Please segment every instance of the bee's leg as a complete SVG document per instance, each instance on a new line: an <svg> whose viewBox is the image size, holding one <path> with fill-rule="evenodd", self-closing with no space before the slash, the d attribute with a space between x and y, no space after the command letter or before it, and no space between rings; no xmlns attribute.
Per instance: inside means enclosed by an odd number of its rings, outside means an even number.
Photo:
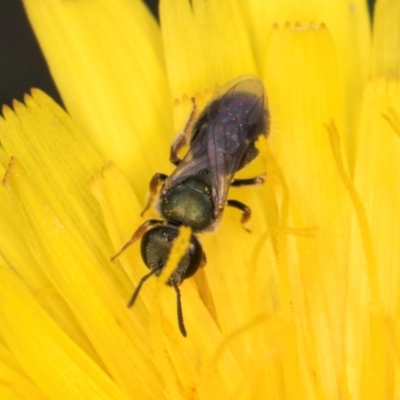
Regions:
<svg viewBox="0 0 400 400"><path fill-rule="evenodd" d="M113 261L121 254L131 245L140 238L141 238L149 226L157 225L162 223L163 221L151 219L146 221L134 232L132 236L121 248L114 256L112 256L110 260Z"/></svg>
<svg viewBox="0 0 400 400"><path fill-rule="evenodd" d="M160 173L156 173L152 178L149 184L150 193L145 207L141 213L141 216L143 216L145 212L149 209L155 198L159 188L164 182L167 178L168 177L166 174Z"/></svg>
<svg viewBox="0 0 400 400"><path fill-rule="evenodd" d="M179 164L182 160L178 157L178 153L181 148L186 145L188 141L187 137L184 133L180 133L175 139L170 148L170 162L176 166L180 165Z"/></svg>
<svg viewBox="0 0 400 400"><path fill-rule="evenodd" d="M192 96L193 107L188 120L183 130L183 132L178 135L175 139L170 148L170 162L177 166L182 160L178 157L178 153L180 149L184 146L188 144L191 134L194 123L196 119L196 113L197 109L195 100Z"/></svg>
<svg viewBox="0 0 400 400"><path fill-rule="evenodd" d="M251 215L251 211L250 207L239 201L235 200L227 200L227 204L228 206L236 208L242 211L241 223L243 226L250 219ZM248 229L244 226L245 230L249 232L250 232L249 229Z"/></svg>
<svg viewBox="0 0 400 400"><path fill-rule="evenodd" d="M264 183L265 181L265 175L261 175L252 178L246 179L236 179L232 181L231 186L233 187L248 186L259 185Z"/></svg>

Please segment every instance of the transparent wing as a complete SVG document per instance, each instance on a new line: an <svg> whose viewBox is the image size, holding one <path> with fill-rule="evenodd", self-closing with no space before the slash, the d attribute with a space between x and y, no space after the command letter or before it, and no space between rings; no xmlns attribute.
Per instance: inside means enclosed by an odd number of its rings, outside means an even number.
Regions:
<svg viewBox="0 0 400 400"><path fill-rule="evenodd" d="M265 128L264 93L263 85L256 77L242 76L218 90L215 97L205 109L194 126L189 149L186 155L174 171L165 182L165 189L175 186L190 176L197 175L205 171L209 177L213 200L217 217L224 208L229 188L235 173L239 169L239 164L250 144L254 143Z"/></svg>

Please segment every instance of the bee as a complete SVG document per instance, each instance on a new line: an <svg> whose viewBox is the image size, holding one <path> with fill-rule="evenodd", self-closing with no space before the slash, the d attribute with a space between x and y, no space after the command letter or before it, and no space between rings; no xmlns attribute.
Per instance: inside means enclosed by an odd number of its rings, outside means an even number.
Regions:
<svg viewBox="0 0 400 400"><path fill-rule="evenodd" d="M237 208L242 212L242 225L250 218L251 211L248 206L239 201L227 198L230 186L260 185L265 180L262 176L246 179L234 179L234 174L254 159L260 153L254 144L262 134L266 137L269 131L269 117L263 85L258 78L247 75L240 77L217 90L214 97L195 120L195 105L183 133L176 138L170 149L170 160L176 167L170 176L157 172L150 181L150 196L142 215L155 199L160 188L159 198L156 207L162 220L152 219L145 221L112 259L116 258L130 245L141 238L141 256L150 272L143 276L128 303L128 307L133 306L144 282L153 275L159 276L167 261L170 251L182 225L190 227L192 231L189 247L167 282L176 291L178 324L181 334L186 337L179 286L184 280L194 275L206 262L205 254L196 234L214 230L221 219L225 206ZM179 149L188 144L188 151L182 160L178 156Z"/></svg>

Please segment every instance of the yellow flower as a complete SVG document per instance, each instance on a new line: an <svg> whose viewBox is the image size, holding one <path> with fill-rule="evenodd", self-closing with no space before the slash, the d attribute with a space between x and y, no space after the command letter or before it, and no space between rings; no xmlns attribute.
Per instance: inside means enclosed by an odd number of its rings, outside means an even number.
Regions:
<svg viewBox="0 0 400 400"><path fill-rule="evenodd" d="M240 1L161 0L159 27L139 0L93 1L23 0L70 117L37 89L13 110L5 109L0 124L1 164L5 184L0 193L1 258L0 275L0 398L59 399L259 398L264 399L395 399L400 393L399 331L400 293L399 245L400 155L400 1L378 0L371 39L365 1L307 2ZM202 105L214 88L244 73L258 75L265 85L271 117L269 141L260 141L261 156L240 175L249 176L267 171L267 183L261 187L231 189L230 196L251 206L250 234L240 227L238 211L227 209L218 231L200 236L208 264L180 286L188 338L181 337L176 320L176 293L154 277L146 282L133 309L125 306L140 278L147 273L136 242L114 264L109 259L143 221L140 217L149 180L155 172L172 172L168 159L169 145L190 114L192 95Z"/></svg>

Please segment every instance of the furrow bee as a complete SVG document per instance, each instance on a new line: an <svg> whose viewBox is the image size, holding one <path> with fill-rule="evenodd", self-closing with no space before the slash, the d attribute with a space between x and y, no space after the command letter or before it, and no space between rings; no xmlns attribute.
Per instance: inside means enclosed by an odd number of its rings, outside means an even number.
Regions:
<svg viewBox="0 0 400 400"><path fill-rule="evenodd" d="M181 334L186 337L179 287L182 281L194 275L198 269L206 263L206 258L197 234L214 230L221 219L225 206L235 207L242 212L242 225L250 218L251 211L248 206L236 200L227 199L229 187L261 184L265 180L262 176L246 179L234 179L234 174L254 159L260 153L254 144L262 134L267 136L269 131L269 116L264 88L260 80L255 77L247 75L240 77L217 90L213 98L195 121L193 112L182 134L178 135L170 148L170 160L176 167L170 176L157 172L150 181L150 194L148 202L142 214L149 208L159 192L159 196L156 206L161 219L149 219L140 226L112 259L116 258L130 245L141 238L141 253L144 263L151 271L140 280L128 304L128 308L133 305L144 282L153 275L159 276L166 263L173 243L182 225L190 227L192 231L189 247L167 282L176 291L178 322ZM188 151L182 160L178 156L179 149L188 144Z"/></svg>

